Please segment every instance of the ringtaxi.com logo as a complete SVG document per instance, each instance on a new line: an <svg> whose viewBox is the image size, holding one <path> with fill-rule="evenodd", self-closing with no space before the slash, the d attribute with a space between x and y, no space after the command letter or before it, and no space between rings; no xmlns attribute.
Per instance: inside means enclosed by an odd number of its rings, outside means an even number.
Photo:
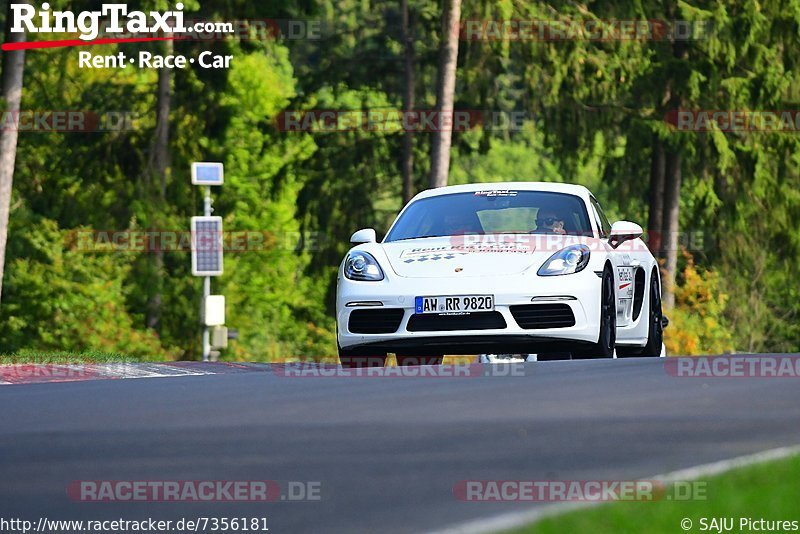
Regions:
<svg viewBox="0 0 800 534"><path fill-rule="evenodd" d="M14 33L79 33L79 38L85 42L97 39L101 31L101 17L109 22L104 31L110 34L137 33L156 34L163 32L168 34L186 32L183 9L185 4L178 2L173 10L164 12L152 11L147 12L137 11L129 11L127 4L103 4L100 10L75 13L71 11L51 11L51 5L45 1L38 10L32 5L24 3L11 4L12 23L10 31Z"/></svg>

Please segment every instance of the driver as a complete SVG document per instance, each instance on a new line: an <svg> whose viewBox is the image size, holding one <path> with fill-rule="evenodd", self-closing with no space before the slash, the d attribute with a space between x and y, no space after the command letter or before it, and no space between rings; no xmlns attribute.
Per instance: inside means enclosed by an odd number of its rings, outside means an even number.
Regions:
<svg viewBox="0 0 800 534"><path fill-rule="evenodd" d="M541 210L537 213L536 224L536 229L534 233L567 235L567 233L564 227L565 218L553 211L554 210Z"/></svg>

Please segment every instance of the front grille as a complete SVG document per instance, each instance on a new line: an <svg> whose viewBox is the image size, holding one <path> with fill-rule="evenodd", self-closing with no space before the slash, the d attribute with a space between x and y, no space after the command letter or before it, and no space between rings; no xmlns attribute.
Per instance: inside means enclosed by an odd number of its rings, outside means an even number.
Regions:
<svg viewBox="0 0 800 534"><path fill-rule="evenodd" d="M407 326L407 330L413 332L451 331L462 330L477 330L504 329L507 325L501 313L496 312L482 312L465 315L452 315L420 314L412 315Z"/></svg>
<svg viewBox="0 0 800 534"><path fill-rule="evenodd" d="M563 328L575 326L575 318L570 306L566 304L533 304L527 305L510 306L510 310L515 320L522 329L534 329Z"/></svg>
<svg viewBox="0 0 800 534"><path fill-rule="evenodd" d="M350 314L348 328L351 333L364 334L386 334L396 332L400 326L404 313L403 309L393 308L377 308L375 309L369 309L355 310Z"/></svg>

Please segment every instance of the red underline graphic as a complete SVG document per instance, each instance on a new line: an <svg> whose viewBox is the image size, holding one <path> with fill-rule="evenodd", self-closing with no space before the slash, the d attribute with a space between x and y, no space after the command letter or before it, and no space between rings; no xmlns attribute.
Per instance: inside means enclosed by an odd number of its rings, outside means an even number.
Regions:
<svg viewBox="0 0 800 534"><path fill-rule="evenodd" d="M157 41L178 40L183 39L183 37L145 37L141 38L114 38L98 39L90 41L76 40L37 41L16 43L6 43L2 44L2 51L9 51L69 47L98 45L145 42Z"/></svg>

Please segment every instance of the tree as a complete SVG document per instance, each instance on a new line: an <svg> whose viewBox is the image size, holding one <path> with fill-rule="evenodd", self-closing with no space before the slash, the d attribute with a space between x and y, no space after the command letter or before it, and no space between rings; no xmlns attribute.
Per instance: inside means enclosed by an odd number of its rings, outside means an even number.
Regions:
<svg viewBox="0 0 800 534"><path fill-rule="evenodd" d="M410 28L408 0L402 0L401 8L402 12L402 36L404 47L404 78L403 111L408 114L412 113L415 105L415 97L414 88L415 84L414 67L414 45L413 36ZM403 200L404 204L409 202L414 194L413 168L414 164L414 131L410 128L406 128L403 134L402 172L403 180Z"/></svg>
<svg viewBox="0 0 800 534"><path fill-rule="evenodd" d="M665 260L663 268L666 280L662 280L663 303L669 310L673 307L675 302L674 289L677 271L677 264L679 248L679 228L680 198L682 178L682 155L679 149L671 149L667 155L664 193L662 230L664 255Z"/></svg>
<svg viewBox="0 0 800 534"><path fill-rule="evenodd" d="M683 179L682 166L683 159L680 132L677 140L666 151L663 203L661 211L662 221L662 230L661 235L664 258L663 270L665 279L662 283L663 302L667 309L673 308L675 303L675 285L678 268L681 188ZM671 113L677 113L683 105L682 93L683 87L689 80L679 80L672 76L667 81L667 91L670 95L669 106ZM682 41L675 41L672 45L673 69L687 71L686 66L690 64L688 51ZM658 153L654 152L654 159L658 157Z"/></svg>
<svg viewBox="0 0 800 534"><path fill-rule="evenodd" d="M170 172L170 115L172 104L172 69L162 68L158 71L156 116L156 128L147 172L158 180L157 187L158 210L166 210L167 183ZM159 248L154 251L153 264L154 290L149 299L146 322L146 327L154 329L158 327L161 312L164 260L164 251ZM169 40L164 42L164 56L172 55L174 50L173 41Z"/></svg>
<svg viewBox="0 0 800 534"><path fill-rule="evenodd" d="M4 128L0 135L0 300L2 296L2 283L5 267L5 251L8 238L8 226L18 138L18 126ZM4 56L2 78L2 94L5 104L5 110L9 117L17 117L15 122L17 126L22 93L25 58L25 50L5 51ZM6 18L6 26L5 43L20 43L25 42L26 36L25 32L15 33L10 31L12 18L11 11L12 2L9 2Z"/></svg>
<svg viewBox="0 0 800 534"><path fill-rule="evenodd" d="M454 109L454 100L459 41L459 29L461 6L461 0L445 0L445 9L443 15L443 23L437 81L436 111L439 126L433 134L431 152L430 186L435 188L447 186L450 161L450 150L452 142L452 116Z"/></svg>
<svg viewBox="0 0 800 534"><path fill-rule="evenodd" d="M661 254L661 234L663 227L663 204L666 166L665 165L665 154L662 140L654 133L653 138L652 154L649 196L648 243L651 253L658 258Z"/></svg>
<svg viewBox="0 0 800 534"><path fill-rule="evenodd" d="M436 108L443 46L453 32L443 28L442 3L425 0L324 0L315 3L208 0L201 4L184 0L201 19L321 20L321 39L176 40L175 52L191 58L208 49L236 56L231 69L188 68L172 71L171 93L164 74L152 69L80 69L73 49L52 49L26 53L24 109L83 110L100 117L121 110L134 119L130 127L20 136L16 156L0 330L1 350L109 349L152 358L197 357L197 286L186 253L165 251L157 285L153 250L93 251L70 239L78 233L183 229L201 205L200 191L167 171L172 168L184 177L192 161L208 158L226 163L226 185L214 196L227 231L253 231L263 242L226 253L226 273L214 287L229 298L229 321L242 335L223 358L331 357L335 352L333 311L337 271L354 228L371 227L384 231L413 189L428 184L433 135L408 134L393 121L384 128L326 129L321 122L309 131L283 131L278 118L297 110L390 111ZM680 230L705 238L682 255L683 242L667 245L677 253L676 303L667 339L695 341L693 351L725 350L712 337L732 330L737 350L796 352L800 333L800 233L800 136L790 133L679 129L664 118L673 110L793 110L800 101L799 5L789 0L748 4L734 1L569 3L462 0L460 19L484 21L560 21L566 31L576 21L688 20L713 22L713 33L682 43L687 54L675 56L675 39L593 39L565 33L563 38L519 40L487 37L458 41L454 106L505 113L522 111L528 119L522 129L486 125L451 134L445 183L533 180L576 182L590 187L613 218L646 222L657 253L665 219L678 221L665 207L680 208ZM163 43L107 45L97 53L161 51ZM146 9L171 10L169 0L146 0ZM161 294L160 314L150 314L154 293ZM50 0L50 5L67 8L70 0ZM444 23L455 19L448 5Z"/></svg>

